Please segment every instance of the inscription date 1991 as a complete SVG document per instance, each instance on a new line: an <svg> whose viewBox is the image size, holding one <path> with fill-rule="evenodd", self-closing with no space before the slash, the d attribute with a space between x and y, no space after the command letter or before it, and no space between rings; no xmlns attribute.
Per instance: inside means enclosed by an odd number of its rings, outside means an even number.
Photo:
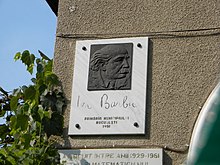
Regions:
<svg viewBox="0 0 220 165"><path fill-rule="evenodd" d="M100 106L100 108L107 109L117 108L117 107L126 109L129 108L136 108L136 104L134 102L130 102L128 98L128 96L126 96L122 97L118 102L118 100L114 100L110 99L110 98L107 94L103 94L100 98L97 104L101 105ZM78 96L77 101L77 107L80 108L88 109L92 109L92 105L88 104L86 101L82 100L80 96Z"/></svg>

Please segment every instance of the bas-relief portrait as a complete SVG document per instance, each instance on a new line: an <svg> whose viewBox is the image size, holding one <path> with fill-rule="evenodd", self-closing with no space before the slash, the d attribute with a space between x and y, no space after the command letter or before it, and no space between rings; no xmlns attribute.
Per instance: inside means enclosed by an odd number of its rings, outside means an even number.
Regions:
<svg viewBox="0 0 220 165"><path fill-rule="evenodd" d="M103 44L91 45L90 54L89 70L88 81L88 91L109 90L130 90L131 88L132 65L133 48L133 44L131 43L125 43L121 44Z"/></svg>

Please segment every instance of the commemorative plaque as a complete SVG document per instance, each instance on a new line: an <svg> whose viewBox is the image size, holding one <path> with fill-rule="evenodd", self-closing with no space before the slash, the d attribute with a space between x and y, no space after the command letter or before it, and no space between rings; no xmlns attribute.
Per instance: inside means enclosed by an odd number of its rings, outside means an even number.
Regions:
<svg viewBox="0 0 220 165"><path fill-rule="evenodd" d="M112 134L145 134L146 103L147 69L148 47L148 37L141 37L139 38L128 38L114 39L76 41L76 47L73 80L70 117L69 126L69 135L89 135Z"/></svg>
<svg viewBox="0 0 220 165"><path fill-rule="evenodd" d="M72 165L162 165L163 156L163 152L162 149L83 149L81 150L59 150L60 158L60 163Z"/></svg>

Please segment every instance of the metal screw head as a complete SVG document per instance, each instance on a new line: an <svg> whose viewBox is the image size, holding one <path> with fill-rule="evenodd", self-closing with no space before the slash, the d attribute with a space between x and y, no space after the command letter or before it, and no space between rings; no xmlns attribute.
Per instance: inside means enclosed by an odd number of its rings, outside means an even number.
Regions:
<svg viewBox="0 0 220 165"><path fill-rule="evenodd" d="M74 126L78 129L80 129L81 128L79 124L77 124Z"/></svg>
<svg viewBox="0 0 220 165"><path fill-rule="evenodd" d="M137 45L137 47L142 48L142 46L139 42Z"/></svg>
<svg viewBox="0 0 220 165"><path fill-rule="evenodd" d="M135 121L134 126L138 128L139 126L140 125L136 122Z"/></svg>
<svg viewBox="0 0 220 165"><path fill-rule="evenodd" d="M83 45L82 50L86 51L88 49L84 46Z"/></svg>

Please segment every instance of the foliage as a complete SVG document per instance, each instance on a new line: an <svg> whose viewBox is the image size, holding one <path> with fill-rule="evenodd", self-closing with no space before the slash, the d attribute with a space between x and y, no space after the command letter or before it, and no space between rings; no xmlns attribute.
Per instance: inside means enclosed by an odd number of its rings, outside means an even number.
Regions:
<svg viewBox="0 0 220 165"><path fill-rule="evenodd" d="M63 122L62 109L64 105L64 98L60 89L58 78L52 71L52 67L53 61L39 51L41 58L37 58L27 50L22 53L17 53L14 57L16 61L20 60L26 65L28 73L33 74L35 66L36 68L36 73L35 78L32 78L33 85L19 87L11 92L7 92L0 87L0 117L6 117L6 123L1 125L0 126L0 164L14 165L25 164L31 165L40 164L59 164L59 155L53 144L48 141L48 138L52 135L61 135L63 128Z"/></svg>

